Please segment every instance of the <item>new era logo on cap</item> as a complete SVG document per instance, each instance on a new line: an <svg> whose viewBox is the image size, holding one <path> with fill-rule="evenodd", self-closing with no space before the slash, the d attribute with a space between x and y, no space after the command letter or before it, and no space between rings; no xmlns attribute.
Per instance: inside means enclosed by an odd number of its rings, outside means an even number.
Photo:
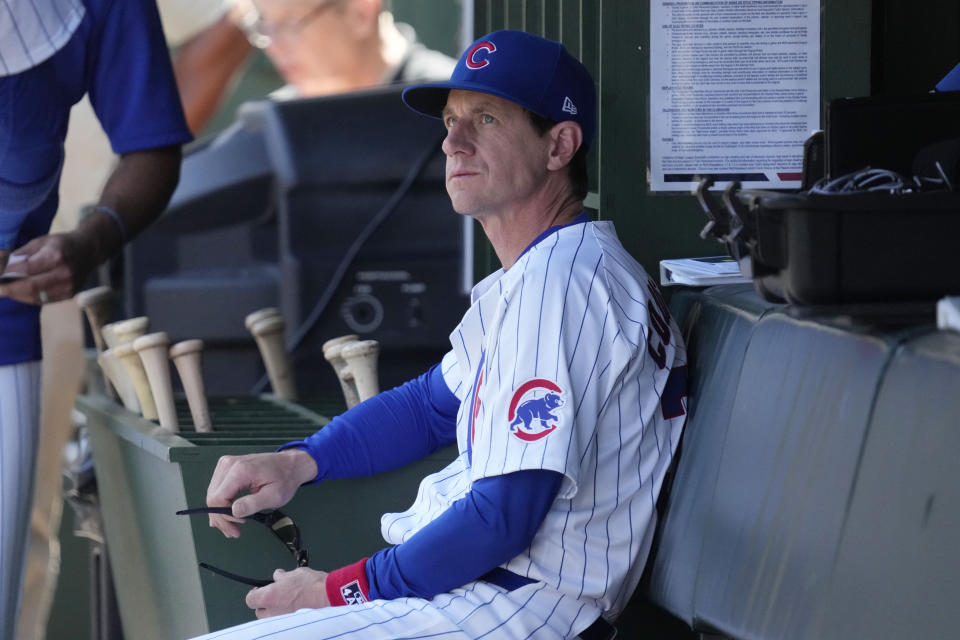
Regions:
<svg viewBox="0 0 960 640"><path fill-rule="evenodd" d="M569 97L565 97L561 110L572 115L577 115L578 111L574 103Z"/></svg>

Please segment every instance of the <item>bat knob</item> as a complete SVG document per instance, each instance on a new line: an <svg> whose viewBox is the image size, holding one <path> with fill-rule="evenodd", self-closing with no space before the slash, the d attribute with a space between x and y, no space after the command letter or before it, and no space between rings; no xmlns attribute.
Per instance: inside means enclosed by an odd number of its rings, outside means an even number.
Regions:
<svg viewBox="0 0 960 640"><path fill-rule="evenodd" d="M169 356L173 359L179 358L179 356L202 352L204 345L203 341L199 339L192 339L188 340L182 341L171 346L169 350Z"/></svg>
<svg viewBox="0 0 960 640"><path fill-rule="evenodd" d="M104 286L100 286L82 291L75 295L75 300L80 308L85 310L89 308L93 308L106 302L109 302L112 298L112 291L110 287Z"/></svg>
<svg viewBox="0 0 960 640"><path fill-rule="evenodd" d="M322 346L322 352L325 358L330 362L330 355L332 352L334 347L337 347L346 343L359 340L359 336L356 334L349 334L337 337L325 341ZM339 348L335 351L339 352Z"/></svg>
<svg viewBox="0 0 960 640"><path fill-rule="evenodd" d="M140 336L133 340L132 345L133 349L139 353L149 349L162 346L167 347L170 341L166 333L162 331Z"/></svg>
<svg viewBox="0 0 960 640"><path fill-rule="evenodd" d="M104 329L110 327L109 333L114 341L114 344L106 343L111 347L131 342L138 337L144 335L149 325L149 319L143 316L133 318L119 321L105 325Z"/></svg>
<svg viewBox="0 0 960 640"><path fill-rule="evenodd" d="M256 323L265 318L275 316L281 316L280 310L275 307L267 307L249 313L245 318L244 323L247 330L252 332L252 328Z"/></svg>

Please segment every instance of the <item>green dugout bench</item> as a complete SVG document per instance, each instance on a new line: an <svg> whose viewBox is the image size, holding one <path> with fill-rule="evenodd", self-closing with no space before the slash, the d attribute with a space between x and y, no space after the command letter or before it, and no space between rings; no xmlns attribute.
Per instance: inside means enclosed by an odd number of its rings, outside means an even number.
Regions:
<svg viewBox="0 0 960 640"><path fill-rule="evenodd" d="M619 624L621 637L683 637L699 634L743 638L787 638L791 639L947 637L955 635L956 602L960 601L960 482L960 333L935 329L933 310L913 322L876 315L851 318L843 308L803 309L764 302L749 285L732 285L676 292L670 304L688 345L691 374L688 419L670 493L662 500L659 532L640 588ZM650 602L668 613L669 622L654 628L640 616Z"/></svg>

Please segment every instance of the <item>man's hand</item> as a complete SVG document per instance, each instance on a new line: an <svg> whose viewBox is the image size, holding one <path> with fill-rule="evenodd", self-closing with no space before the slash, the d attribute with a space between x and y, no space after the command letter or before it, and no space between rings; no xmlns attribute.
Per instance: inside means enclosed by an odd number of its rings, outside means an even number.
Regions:
<svg viewBox="0 0 960 640"><path fill-rule="evenodd" d="M242 518L265 509L279 508L290 501L300 485L314 479L317 473L316 463L308 453L299 449L290 449L277 453L262 453L243 456L222 456L218 462L208 487L206 500L208 506L216 507L232 506L233 518ZM210 514L210 526L218 528L228 538L239 538L240 530L236 523L240 521L224 515ZM234 500L235 496L245 491L249 494Z"/></svg>
<svg viewBox="0 0 960 640"><path fill-rule="evenodd" d="M279 568L273 573L274 583L265 587L253 589L247 595L245 600L248 607L255 610L257 618L265 618L293 612L305 608L317 609L331 606L326 594L326 584L327 573L303 567L287 572Z"/></svg>
<svg viewBox="0 0 960 640"><path fill-rule="evenodd" d="M16 255L28 257L17 268L25 272L28 276L6 283L0 284L0 297L8 297L23 303L37 305L64 300L72 297L95 265L94 249L85 245L81 238L72 233L48 235L36 238L17 250ZM9 255L5 255L0 259L5 267Z"/></svg>

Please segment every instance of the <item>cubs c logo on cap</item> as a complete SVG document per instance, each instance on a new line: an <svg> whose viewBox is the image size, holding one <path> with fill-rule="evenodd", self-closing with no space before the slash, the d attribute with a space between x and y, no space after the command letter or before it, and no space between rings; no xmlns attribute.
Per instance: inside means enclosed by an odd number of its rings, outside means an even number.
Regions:
<svg viewBox="0 0 960 640"><path fill-rule="evenodd" d="M489 41L483 41L474 45L466 56L465 61L466 66L471 69L481 69L489 64L487 56L497 50L495 44Z"/></svg>
<svg viewBox="0 0 960 640"><path fill-rule="evenodd" d="M557 429L560 418L551 412L565 404L562 389L552 381L544 379L532 379L521 385L514 394L510 403L508 413L509 426L513 435L526 442L531 442L544 438Z"/></svg>

